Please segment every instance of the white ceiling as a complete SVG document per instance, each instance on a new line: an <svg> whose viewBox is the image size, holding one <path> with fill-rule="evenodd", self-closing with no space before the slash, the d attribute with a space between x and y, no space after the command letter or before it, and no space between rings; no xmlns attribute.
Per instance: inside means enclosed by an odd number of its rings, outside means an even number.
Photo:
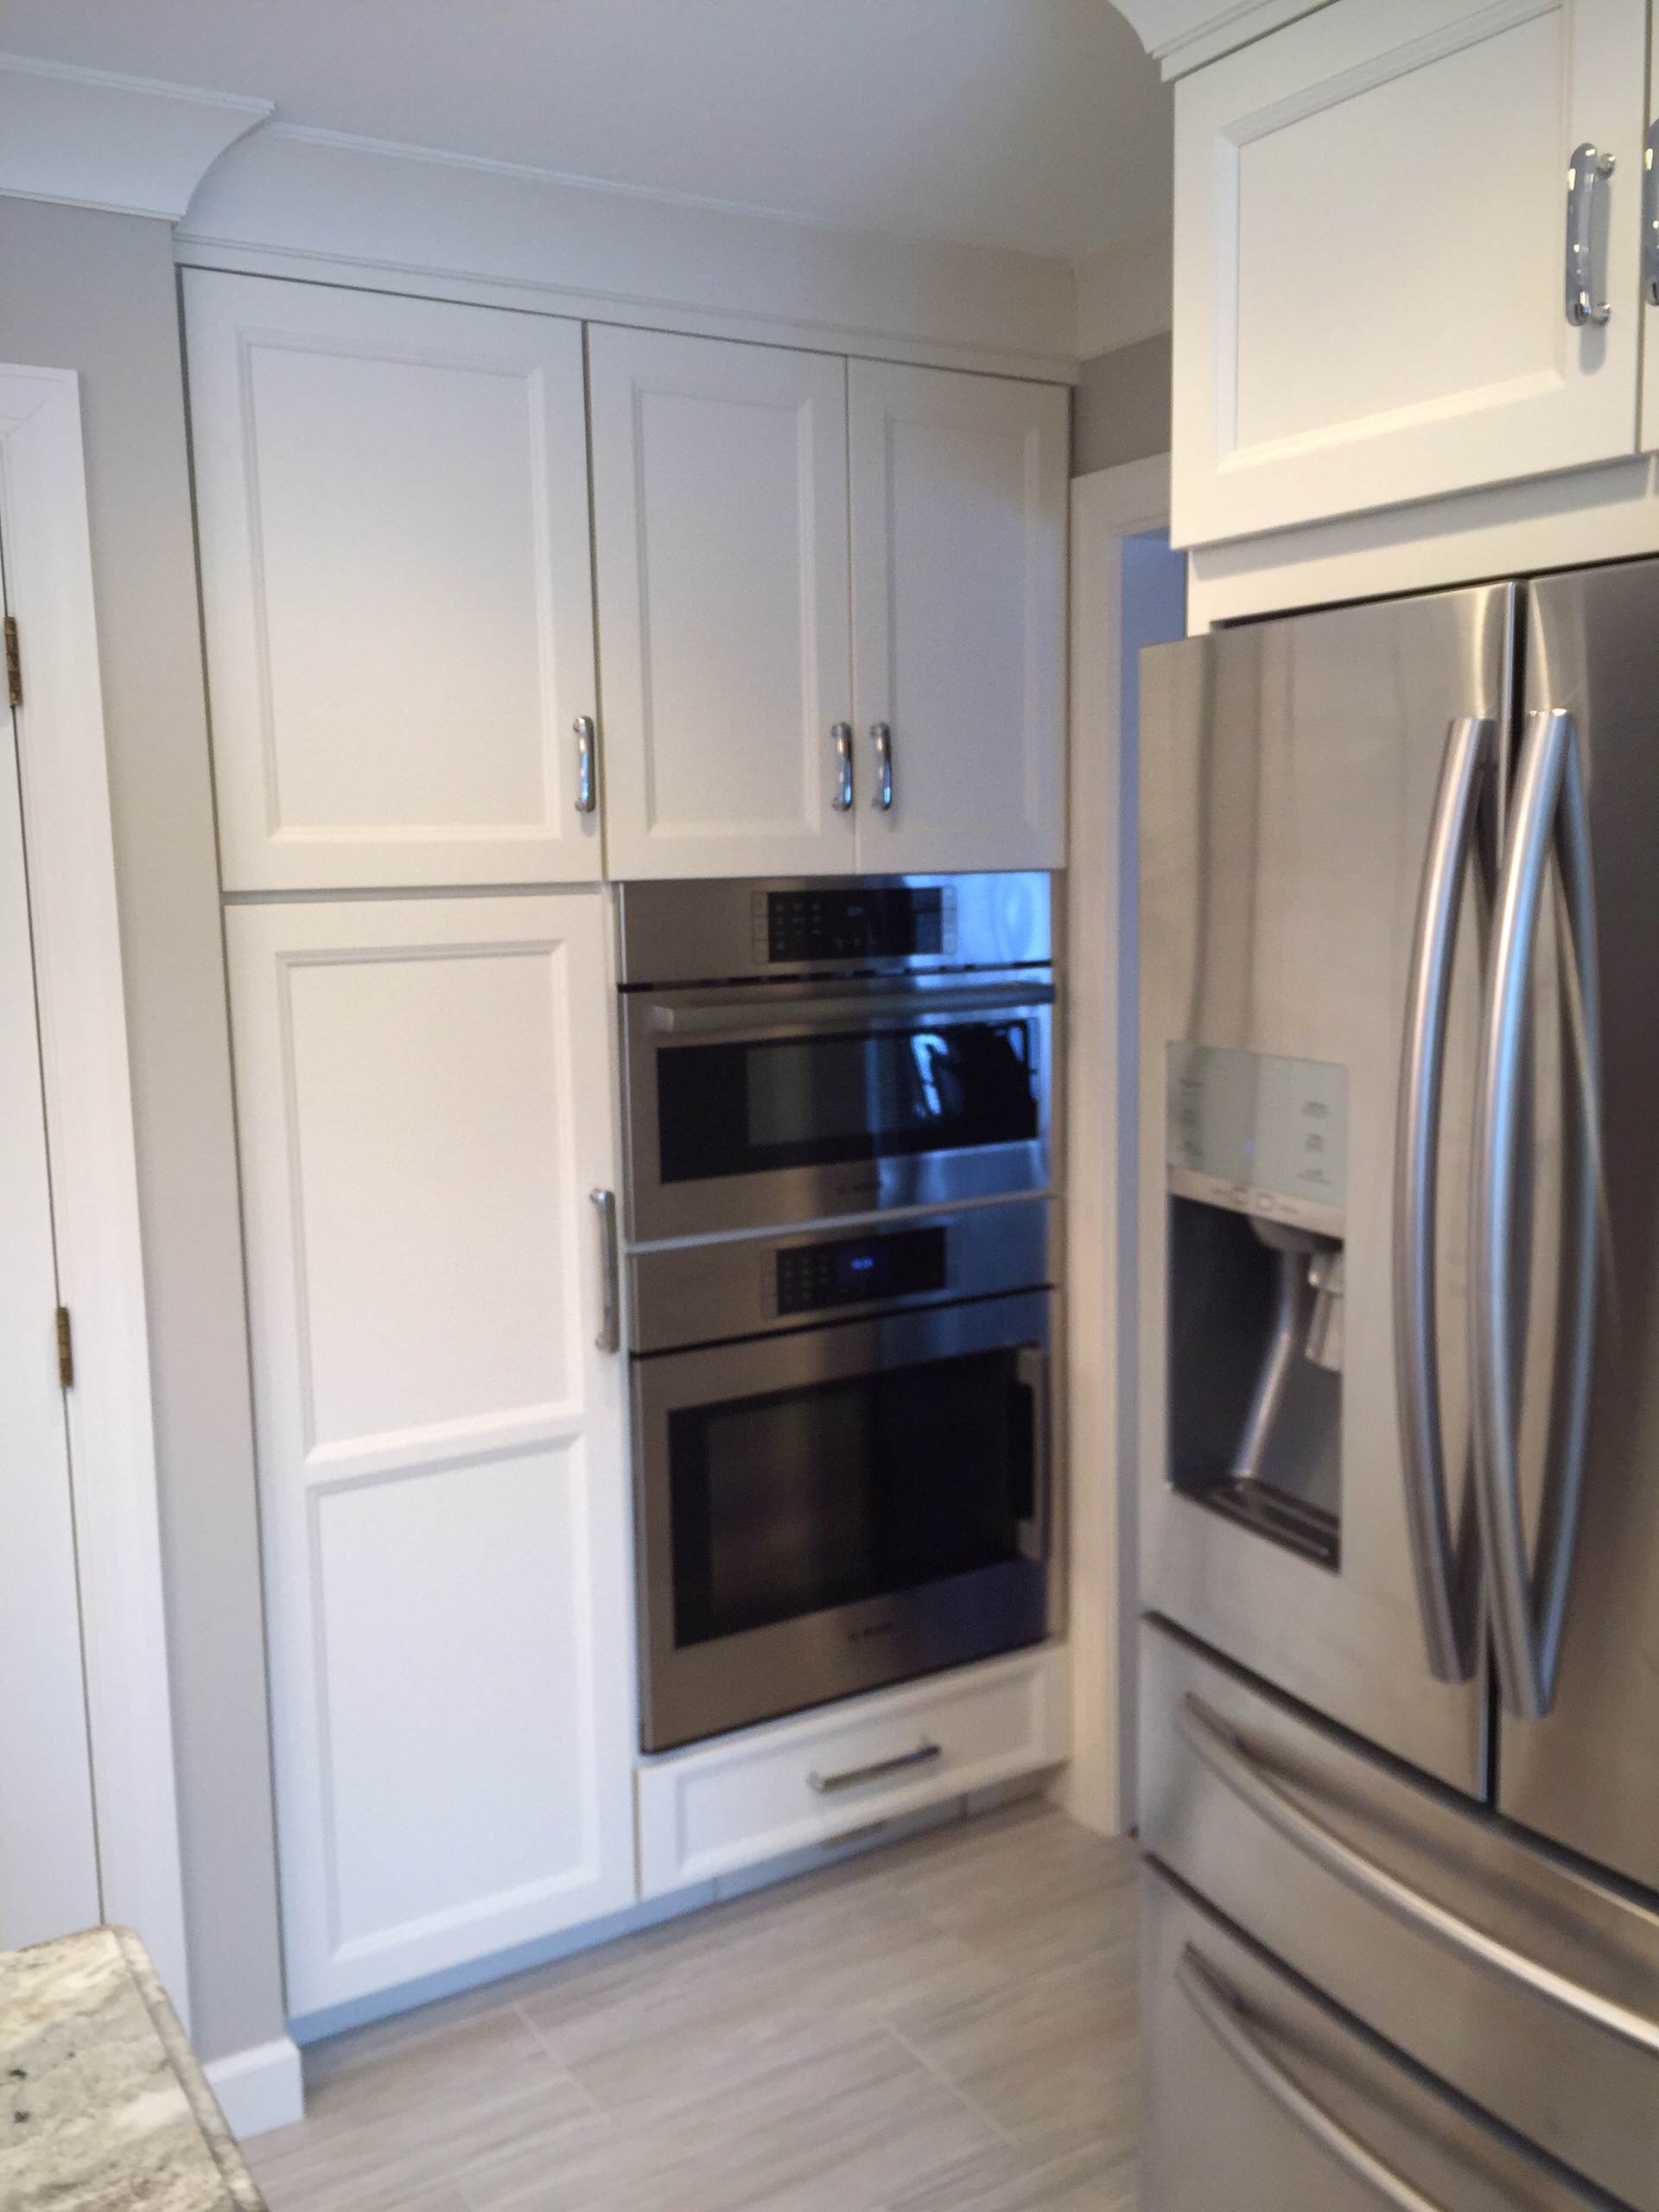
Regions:
<svg viewBox="0 0 1659 2212"><path fill-rule="evenodd" d="M1108 0L0 0L0 50L276 99L282 120L853 226L1072 257L1164 226L1170 190L1170 103L1155 68Z"/></svg>

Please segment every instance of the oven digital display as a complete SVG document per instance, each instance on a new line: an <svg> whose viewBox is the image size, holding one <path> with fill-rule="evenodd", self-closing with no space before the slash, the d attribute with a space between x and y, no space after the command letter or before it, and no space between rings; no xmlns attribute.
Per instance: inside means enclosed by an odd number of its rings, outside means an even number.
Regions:
<svg viewBox="0 0 1659 2212"><path fill-rule="evenodd" d="M945 887L819 887L766 894L766 955L775 963L947 955L954 950L954 900Z"/></svg>
<svg viewBox="0 0 1659 2212"><path fill-rule="evenodd" d="M775 1261L779 1313L804 1313L887 1298L916 1295L944 1288L947 1281L945 1230L935 1228L852 1240L842 1240L779 1251Z"/></svg>

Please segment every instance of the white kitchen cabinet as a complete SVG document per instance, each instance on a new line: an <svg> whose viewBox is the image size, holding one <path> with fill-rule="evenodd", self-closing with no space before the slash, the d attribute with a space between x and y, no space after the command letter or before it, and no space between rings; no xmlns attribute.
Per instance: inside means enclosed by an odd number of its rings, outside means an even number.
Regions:
<svg viewBox="0 0 1659 2212"><path fill-rule="evenodd" d="M849 372L860 868L875 872L1058 868L1063 865L1068 395L1059 387L932 369L852 361ZM882 749L891 756L891 804L887 797Z"/></svg>
<svg viewBox="0 0 1659 2212"><path fill-rule="evenodd" d="M577 717L596 714L582 327L554 317L193 270L183 279L203 600L224 880L233 891L583 880L601 874L600 817L578 810Z"/></svg>
<svg viewBox="0 0 1659 2212"><path fill-rule="evenodd" d="M288 1988L291 2010L302 2015L591 1920L635 1897L631 1769L636 1733L623 1363L595 1344L603 1296L601 1245L589 1192L615 1182L611 993L602 894L576 890L552 895L236 905L227 915L256 1396Z"/></svg>
<svg viewBox="0 0 1659 2212"><path fill-rule="evenodd" d="M842 751L851 763L847 506L846 363L839 356L598 326L589 332L595 545L605 705L604 779L609 870L619 878L844 873L854 866L854 815L842 784Z"/></svg>
<svg viewBox="0 0 1659 2212"><path fill-rule="evenodd" d="M1649 0L1338 0L1183 78L1176 90L1173 535L1179 544L1199 544L1614 459L1636 451L1641 308L1636 283ZM1594 294L1612 306L1606 322L1574 324L1567 314L1567 179L1571 156L1586 141L1616 159L1592 223Z"/></svg>

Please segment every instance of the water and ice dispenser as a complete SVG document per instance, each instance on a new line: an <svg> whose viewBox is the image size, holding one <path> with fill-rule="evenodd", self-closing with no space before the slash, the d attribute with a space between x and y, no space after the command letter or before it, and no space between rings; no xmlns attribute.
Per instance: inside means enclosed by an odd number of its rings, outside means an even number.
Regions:
<svg viewBox="0 0 1659 2212"><path fill-rule="evenodd" d="M1329 1063L1180 1043L1167 1048L1166 1154L1169 1221L1169 1478L1178 1490L1332 1568L1339 1563L1347 1086L1345 1070Z"/></svg>

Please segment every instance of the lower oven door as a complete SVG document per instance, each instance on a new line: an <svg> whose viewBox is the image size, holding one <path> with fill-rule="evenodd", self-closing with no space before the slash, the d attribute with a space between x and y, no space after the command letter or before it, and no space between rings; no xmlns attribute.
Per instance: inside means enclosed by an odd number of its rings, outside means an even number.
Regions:
<svg viewBox="0 0 1659 2212"><path fill-rule="evenodd" d="M1049 1293L1039 1292L638 1359L633 1371L644 1746L652 1751L1040 1640L1048 1630L1052 1483Z"/></svg>

